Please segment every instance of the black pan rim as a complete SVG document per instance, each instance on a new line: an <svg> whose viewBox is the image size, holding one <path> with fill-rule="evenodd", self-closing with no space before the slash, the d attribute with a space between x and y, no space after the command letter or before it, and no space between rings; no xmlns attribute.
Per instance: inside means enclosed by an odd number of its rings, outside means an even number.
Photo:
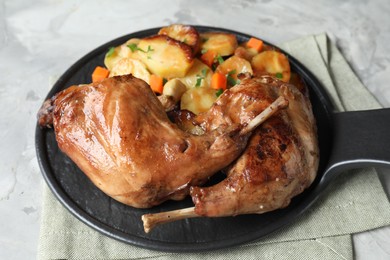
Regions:
<svg viewBox="0 0 390 260"><path fill-rule="evenodd" d="M142 238L135 235L122 232L99 221L79 207L68 195L62 188L49 165L48 158L45 150L46 144L44 136L47 130L40 128L37 124L35 135L36 152L39 165L43 176L48 186L57 199L70 213L82 222L102 234L122 242L144 248L149 249L168 252L195 252L212 250L225 248L239 245L257 240L273 232L290 223L305 211L317 198L319 194L314 188L312 196L304 198L298 206L290 210L289 216L282 218L276 224L260 231L262 232L254 232L238 238L221 240L217 240L212 243L208 242L190 243L170 243ZM162 27L157 27L132 33L119 37L100 46L88 53L73 64L58 80L48 94L46 98L53 96L59 89L64 87L63 84L82 66L110 47L131 38L135 35L141 35L135 37L142 37L154 34ZM326 110L330 119L333 109L332 103L319 82L309 70L288 53L284 52L289 57L290 63L296 70L299 74L305 78L310 86L316 86L312 89L320 98ZM206 26L195 26L200 31L222 31L232 33L244 39L250 39L250 35L223 28Z"/></svg>

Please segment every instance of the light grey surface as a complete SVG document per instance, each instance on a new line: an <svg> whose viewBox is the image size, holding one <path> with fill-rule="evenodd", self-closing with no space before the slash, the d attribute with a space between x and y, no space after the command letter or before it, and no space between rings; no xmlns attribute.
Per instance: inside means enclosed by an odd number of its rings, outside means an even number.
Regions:
<svg viewBox="0 0 390 260"><path fill-rule="evenodd" d="M0 0L0 141L0 222L0 259L32 259L36 254L41 206L41 194L43 182L36 159L34 145L35 115L40 105L56 78L78 59L94 48L116 37L139 30L178 22L182 23L217 26L252 34L274 43L279 43L305 35L326 32L339 47L361 80L385 107L390 107L390 15L390 2L386 0L370 1L298 1L226 1L156 1L44 1ZM354 236L356 259L390 259L390 228L386 227ZM389 170L384 170L383 178L390 188Z"/></svg>

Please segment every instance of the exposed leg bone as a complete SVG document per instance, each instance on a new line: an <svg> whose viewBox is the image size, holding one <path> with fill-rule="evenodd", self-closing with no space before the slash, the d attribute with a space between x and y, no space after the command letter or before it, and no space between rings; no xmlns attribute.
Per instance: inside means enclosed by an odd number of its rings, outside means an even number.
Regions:
<svg viewBox="0 0 390 260"><path fill-rule="evenodd" d="M275 113L281 109L286 108L288 105L288 100L282 96L278 98L269 106L252 120L250 121L248 125L241 130L240 134L245 134L251 131L261 124L265 121Z"/></svg>
<svg viewBox="0 0 390 260"><path fill-rule="evenodd" d="M157 225L188 218L200 217L195 212L195 207L189 207L191 208L180 209L171 211L152 214L146 214L142 216L142 220L144 224L144 229L147 234L152 229ZM280 96L268 107L253 119L246 127L241 130L241 134L245 134L251 131L264 122L270 117L278 111L288 106L288 101L285 97Z"/></svg>
<svg viewBox="0 0 390 260"><path fill-rule="evenodd" d="M146 214L142 216L142 220L144 225L144 231L147 233L157 225L188 218L200 217L194 211L195 207L191 207L189 208L182 209L152 214Z"/></svg>

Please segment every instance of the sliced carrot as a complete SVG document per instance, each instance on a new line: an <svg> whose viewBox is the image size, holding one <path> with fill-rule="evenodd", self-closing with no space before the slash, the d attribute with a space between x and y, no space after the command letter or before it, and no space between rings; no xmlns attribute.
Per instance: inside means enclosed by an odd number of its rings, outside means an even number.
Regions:
<svg viewBox="0 0 390 260"><path fill-rule="evenodd" d="M207 50L206 52L201 55L201 59L204 63L210 67L211 67L214 62L214 60L215 60L217 56L217 52L212 50Z"/></svg>
<svg viewBox="0 0 390 260"><path fill-rule="evenodd" d="M163 78L157 75L153 74L150 77L150 86L153 91L157 93L162 94L163 90Z"/></svg>
<svg viewBox="0 0 390 260"><path fill-rule="evenodd" d="M100 66L97 66L93 72L92 75L92 82L95 82L100 81L108 77L109 75L109 70Z"/></svg>
<svg viewBox="0 0 390 260"><path fill-rule="evenodd" d="M258 53L259 52L262 50L263 46L263 41L259 39L255 38L251 37L253 38L248 39L250 40L248 41L246 46L249 48L255 49Z"/></svg>
<svg viewBox="0 0 390 260"><path fill-rule="evenodd" d="M216 89L221 89L225 90L227 87L227 80L225 75L217 72L212 75L211 82L210 84L211 88Z"/></svg>

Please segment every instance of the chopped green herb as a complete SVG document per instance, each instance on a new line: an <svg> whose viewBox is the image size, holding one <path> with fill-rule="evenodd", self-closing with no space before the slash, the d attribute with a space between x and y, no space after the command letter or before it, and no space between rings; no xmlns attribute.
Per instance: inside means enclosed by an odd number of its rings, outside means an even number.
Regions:
<svg viewBox="0 0 390 260"><path fill-rule="evenodd" d="M154 48L153 50L149 44L147 51L146 49L146 51L138 47L138 45L134 43L132 43L126 46L130 48L132 52L139 51L146 53L148 53L152 51L154 51Z"/></svg>
<svg viewBox="0 0 390 260"><path fill-rule="evenodd" d="M186 38L181 42L186 43L187 43L187 39Z"/></svg>
<svg viewBox="0 0 390 260"><path fill-rule="evenodd" d="M209 50L203 49L201 50L201 54L203 54L207 52Z"/></svg>
<svg viewBox="0 0 390 260"><path fill-rule="evenodd" d="M197 78L196 82L195 87L200 87L201 85L202 79L204 78L198 77Z"/></svg>
<svg viewBox="0 0 390 260"><path fill-rule="evenodd" d="M277 73L275 74L276 78L281 79L283 78L283 74L281 73Z"/></svg>
<svg viewBox="0 0 390 260"><path fill-rule="evenodd" d="M207 68L203 68L201 71L203 78L206 77L207 72Z"/></svg>
<svg viewBox="0 0 390 260"><path fill-rule="evenodd" d="M201 75L196 75L197 79L196 82L195 87L197 87L201 86L202 80L204 80L207 74L207 68L205 68L201 70Z"/></svg>
<svg viewBox="0 0 390 260"><path fill-rule="evenodd" d="M237 84L237 82L231 75L227 75L227 81L230 86L233 86Z"/></svg>
<svg viewBox="0 0 390 260"><path fill-rule="evenodd" d="M216 96L218 97L224 92L223 89L218 89L216 92Z"/></svg>
<svg viewBox="0 0 390 260"><path fill-rule="evenodd" d="M217 60L219 64L221 64L225 61L224 60L221 55L219 55L216 57L216 61Z"/></svg>
<svg viewBox="0 0 390 260"><path fill-rule="evenodd" d="M231 86L233 86L239 83L239 82L238 78L237 80L232 77L232 75L236 74L236 70L232 70L230 71L229 71L227 75L226 74L228 84Z"/></svg>
<svg viewBox="0 0 390 260"><path fill-rule="evenodd" d="M163 85L165 85L166 84L168 80L165 78L163 78Z"/></svg>
<svg viewBox="0 0 390 260"><path fill-rule="evenodd" d="M204 44L207 40L208 42L208 38L203 38L201 39Z"/></svg>
<svg viewBox="0 0 390 260"><path fill-rule="evenodd" d="M130 48L132 52L134 52L138 50L138 48L137 44L133 43L130 44L126 46Z"/></svg>
<svg viewBox="0 0 390 260"><path fill-rule="evenodd" d="M147 53L153 51L154 51L154 48L153 50L149 44L147 51L145 52ZM140 51L142 51L141 49ZM144 52L144 51L143 50L143 52Z"/></svg>
<svg viewBox="0 0 390 260"><path fill-rule="evenodd" d="M106 57L108 57L112 56L115 51L115 47L110 47L106 55Z"/></svg>
<svg viewBox="0 0 390 260"><path fill-rule="evenodd" d="M234 70L236 69L232 70L228 72L228 76L230 76L236 74L236 70Z"/></svg>

